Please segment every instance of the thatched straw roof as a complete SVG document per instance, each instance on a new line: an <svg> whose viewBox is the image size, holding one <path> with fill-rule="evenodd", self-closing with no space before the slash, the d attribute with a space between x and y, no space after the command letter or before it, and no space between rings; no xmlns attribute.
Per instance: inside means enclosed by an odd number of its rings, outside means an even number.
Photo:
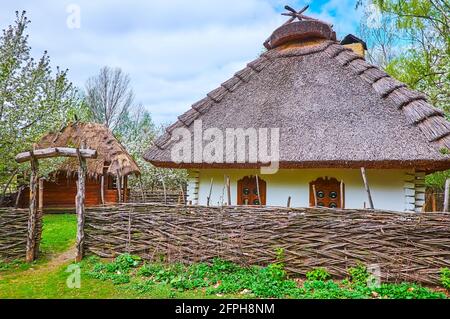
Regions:
<svg viewBox="0 0 450 319"><path fill-rule="evenodd" d="M194 120L202 119L204 129L215 127L224 131L228 128L280 128L280 168L334 167L403 168L414 168L429 171L450 169L450 160L447 154L450 144L450 123L445 119L442 111L429 104L423 94L413 91L378 68L370 64L362 57L335 41L332 34L324 27L310 37L312 24L308 27L297 28L293 23L285 31L277 29L272 36L272 45L276 39L277 45L263 54L214 90L185 113L161 136L145 155L145 159L159 167L259 167L253 163L229 164L186 163L178 165L171 160L171 132L178 127L187 127L192 133ZM309 30L307 35L294 36L288 33L304 29ZM298 26L311 21L299 21L294 24Z"/></svg>
<svg viewBox="0 0 450 319"><path fill-rule="evenodd" d="M107 174L116 175L118 170L121 176L125 176L133 173L140 174L140 170L137 164L119 141L115 138L113 134L108 128L101 124L93 123L74 123L67 126L57 133L50 133L44 136L38 144L37 148L60 147L81 147L84 142L87 149L88 148L97 150L98 155L97 159L91 159L87 160L88 175L93 176L102 175L104 166L108 166ZM69 174L78 172L78 163L76 159L68 159L56 170L68 172Z"/></svg>

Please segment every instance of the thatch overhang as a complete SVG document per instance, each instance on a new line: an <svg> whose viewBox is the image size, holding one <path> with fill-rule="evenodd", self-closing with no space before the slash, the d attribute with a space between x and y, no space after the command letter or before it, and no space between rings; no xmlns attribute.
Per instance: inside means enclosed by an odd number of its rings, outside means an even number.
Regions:
<svg viewBox="0 0 450 319"><path fill-rule="evenodd" d="M103 174L105 166L107 169L106 173L109 175L115 175L119 172L120 176L126 176L131 174L140 175L140 170L137 164L121 143L115 137L109 128L101 124L95 123L74 123L68 125L56 133L49 133L42 138L36 147L38 148L61 147L72 147L81 148L84 144L84 147L96 150L98 155L96 159L91 159L87 160L87 172L90 177L97 177ZM64 162L54 171L65 172L69 175L78 173L78 159L71 158L63 161Z"/></svg>
<svg viewBox="0 0 450 319"><path fill-rule="evenodd" d="M175 168L255 168L266 165L247 163L204 163L176 163L171 159L172 133L175 128L184 127L193 132L194 120L202 120L204 130L211 127L218 128L224 132L226 128L280 128L280 168L358 168L362 166L369 168L413 168L431 172L450 168L450 123L446 120L442 111L430 105L423 94L410 89L335 40L325 24L318 29L316 35L305 38L291 33L307 31L311 34L318 21L301 21L286 25L282 33L278 28L269 40L277 39L275 45L269 41L267 47L273 47L233 76L178 118L145 154L144 158L155 166ZM280 40L281 33L286 41Z"/></svg>

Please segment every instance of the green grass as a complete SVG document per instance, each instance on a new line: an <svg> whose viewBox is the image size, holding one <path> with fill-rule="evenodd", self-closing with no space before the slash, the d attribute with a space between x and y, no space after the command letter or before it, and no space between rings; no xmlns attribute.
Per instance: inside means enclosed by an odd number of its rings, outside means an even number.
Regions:
<svg viewBox="0 0 450 319"><path fill-rule="evenodd" d="M75 243L77 227L75 214L56 214L52 215L44 215L43 220L43 229L42 238L40 246L40 250L44 256L63 252Z"/></svg>

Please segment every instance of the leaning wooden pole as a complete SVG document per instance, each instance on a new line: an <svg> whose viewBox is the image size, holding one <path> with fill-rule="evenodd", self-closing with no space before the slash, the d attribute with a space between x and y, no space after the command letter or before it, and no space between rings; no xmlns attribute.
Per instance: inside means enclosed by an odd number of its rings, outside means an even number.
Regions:
<svg viewBox="0 0 450 319"><path fill-rule="evenodd" d="M210 184L209 193L207 197L207 206L210 206L210 202L212 194L213 182L213 178L211 178Z"/></svg>
<svg viewBox="0 0 450 319"><path fill-rule="evenodd" d="M121 203L122 203L122 187L120 171L118 169L117 171L116 184L118 196L118 202Z"/></svg>
<svg viewBox="0 0 450 319"><path fill-rule="evenodd" d="M444 198L443 211L445 212L449 212L449 204L450 182L450 178L447 178L445 184Z"/></svg>
<svg viewBox="0 0 450 319"><path fill-rule="evenodd" d="M104 205L105 203L105 176L103 173L101 176L100 190L101 200L101 204Z"/></svg>
<svg viewBox="0 0 450 319"><path fill-rule="evenodd" d="M33 156L33 151L30 151L31 156L30 157L31 168L30 183L30 194L29 209L28 230L28 234L26 248L26 262L29 263L35 260L36 237L36 227L38 215L37 193L38 179L38 168L39 166L37 158Z"/></svg>
<svg viewBox="0 0 450 319"><path fill-rule="evenodd" d="M259 204L259 206L262 206L261 195L260 197L260 192L259 179L257 174L256 177L256 181L257 193Z"/></svg>
<svg viewBox="0 0 450 319"><path fill-rule="evenodd" d="M230 178L228 175L226 178L227 200L227 205L230 206L231 206L231 185Z"/></svg>
<svg viewBox="0 0 450 319"><path fill-rule="evenodd" d="M82 157L80 152L77 149L79 163L78 174L77 188L76 203L77 227L77 239L76 246L77 250L76 261L79 262L82 260L84 253L84 233L85 211L85 201L86 179L86 172L87 170L86 159Z"/></svg>
<svg viewBox="0 0 450 319"><path fill-rule="evenodd" d="M370 190L368 182L366 175L366 172L364 167L361 167L361 173L363 180L364 184L367 194L369 203L369 207L370 209L374 209L374 206Z"/></svg>

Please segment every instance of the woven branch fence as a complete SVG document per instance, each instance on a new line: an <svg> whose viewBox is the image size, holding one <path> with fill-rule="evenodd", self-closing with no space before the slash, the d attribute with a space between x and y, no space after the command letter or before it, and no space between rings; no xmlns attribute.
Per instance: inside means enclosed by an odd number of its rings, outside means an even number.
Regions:
<svg viewBox="0 0 450 319"><path fill-rule="evenodd" d="M21 260L25 260L26 252L26 247L28 232L28 225L29 209L0 208L0 260L4 261ZM36 234L36 241L35 252L36 256L39 249L39 245L42 232L42 224L40 216L38 217L36 225L37 229Z"/></svg>
<svg viewBox="0 0 450 319"><path fill-rule="evenodd" d="M87 253L110 258L126 252L137 255L149 260L190 263L210 260L216 256L243 265L266 265L276 260L276 249L284 248L286 268L291 275L303 275L314 267L326 267L331 274L340 278L345 277L348 268L362 262L367 265L376 264L381 268L381 280L389 282L411 281L432 284L438 284L440 267L450 267L450 214L440 213L419 214L360 210L334 210L323 208L310 208L302 209L229 207L222 208L194 206L189 207L154 204L127 204L115 207L89 208L86 213L85 236L85 249Z"/></svg>
<svg viewBox="0 0 450 319"><path fill-rule="evenodd" d="M130 195L129 202L134 203L163 203L167 202L167 204L182 204L186 203L186 192L176 191L167 191L165 195L163 191L157 190L153 191L149 190L143 190L132 188L130 191Z"/></svg>

